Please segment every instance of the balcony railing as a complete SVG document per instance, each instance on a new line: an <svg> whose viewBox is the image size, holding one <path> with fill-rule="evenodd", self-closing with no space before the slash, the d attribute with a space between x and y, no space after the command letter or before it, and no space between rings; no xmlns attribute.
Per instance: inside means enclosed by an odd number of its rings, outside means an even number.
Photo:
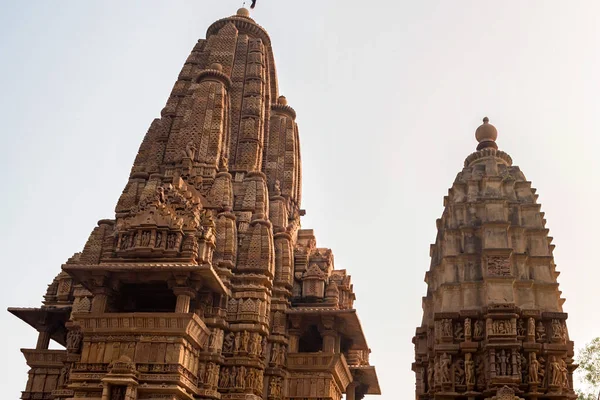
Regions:
<svg viewBox="0 0 600 400"><path fill-rule="evenodd" d="M318 352L316 353L289 353L287 359L287 366L290 371L295 372L330 372L342 391L343 391L352 380L352 376L345 358L343 354L339 353L328 353Z"/></svg>
<svg viewBox="0 0 600 400"><path fill-rule="evenodd" d="M77 315L77 320L80 324L81 328L84 333L103 334L116 334L120 333L154 335L180 335L184 336L195 344L198 348L204 348L210 334L209 330L201 319L196 315L192 313L107 313L98 315L86 314L81 314Z"/></svg>

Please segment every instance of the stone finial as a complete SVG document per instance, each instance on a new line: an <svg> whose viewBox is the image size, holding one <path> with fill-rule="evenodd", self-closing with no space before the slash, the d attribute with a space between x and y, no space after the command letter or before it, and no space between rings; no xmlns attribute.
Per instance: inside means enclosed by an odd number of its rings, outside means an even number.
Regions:
<svg viewBox="0 0 600 400"><path fill-rule="evenodd" d="M250 12L247 8L243 7L239 9L238 9L236 14L237 16L246 17L250 17Z"/></svg>
<svg viewBox="0 0 600 400"><path fill-rule="evenodd" d="M498 134L497 129L493 125L489 124L489 120L487 116L483 120L483 124L478 127L475 134L476 138L479 143L476 150L481 150L485 148L493 148L497 149L498 147L495 142L497 138Z"/></svg>
<svg viewBox="0 0 600 400"><path fill-rule="evenodd" d="M285 96L279 96L277 100L277 104L281 105L285 105L284 106L288 104L287 100Z"/></svg>
<svg viewBox="0 0 600 400"><path fill-rule="evenodd" d="M223 68L222 64L218 63L212 63L209 67L209 69L214 70L221 72L222 72Z"/></svg>

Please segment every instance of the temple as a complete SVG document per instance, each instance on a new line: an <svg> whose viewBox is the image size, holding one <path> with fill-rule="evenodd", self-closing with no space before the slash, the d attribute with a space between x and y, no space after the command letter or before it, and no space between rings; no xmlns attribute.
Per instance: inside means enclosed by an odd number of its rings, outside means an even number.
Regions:
<svg viewBox="0 0 600 400"><path fill-rule="evenodd" d="M497 131L486 118L476 132L477 151L469 155L444 200L444 211L437 223L437 238L430 250L431 264L425 278L428 293L423 299L423 320L414 337L415 359L412 368L416 375L416 399L433 399L506 400L553 399L560 400L577 398L573 390L573 343L569 338L563 304L557 281L558 274L552 255L554 249L536 193L519 168L513 165L511 157L496 146Z"/></svg>
<svg viewBox="0 0 600 400"><path fill-rule="evenodd" d="M288 399L353 400L381 392L374 366L369 365L369 348L353 305L355 297L351 280L345 269L335 269L332 250L318 247L313 230L301 229L301 162L296 112L279 93L270 38L243 7L236 15L214 22L192 50L158 119L154 120L144 138L122 194L117 203L114 218L98 221L82 251L70 257L48 288L40 308L12 308L8 310L40 332L36 347L22 350L30 371L21 399L181 400L204 399ZM65 347L58 350L49 349L50 339Z"/></svg>

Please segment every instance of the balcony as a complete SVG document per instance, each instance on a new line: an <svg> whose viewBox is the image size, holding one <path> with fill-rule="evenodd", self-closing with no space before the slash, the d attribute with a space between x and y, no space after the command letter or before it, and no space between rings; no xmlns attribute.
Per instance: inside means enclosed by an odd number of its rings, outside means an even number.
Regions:
<svg viewBox="0 0 600 400"><path fill-rule="evenodd" d="M339 400L342 394L353 379L349 367L343 354L327 353L319 352L317 353L294 353L288 354L287 361L287 367L292 374L290 385L290 398L297 398L316 397L327 399Z"/></svg>
<svg viewBox="0 0 600 400"><path fill-rule="evenodd" d="M210 334L209 330L204 323L196 314L190 313L106 313L98 315L78 314L76 318L85 336L106 334L113 336L120 334L147 336L177 336L184 337L199 349L204 348Z"/></svg>

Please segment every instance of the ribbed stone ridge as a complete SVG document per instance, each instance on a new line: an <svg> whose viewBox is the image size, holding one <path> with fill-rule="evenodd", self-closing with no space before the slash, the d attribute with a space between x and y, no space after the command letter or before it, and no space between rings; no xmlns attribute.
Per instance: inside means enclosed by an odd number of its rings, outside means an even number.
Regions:
<svg viewBox="0 0 600 400"><path fill-rule="evenodd" d="M437 238L430 251L432 265L426 274L427 294L423 299L423 320L414 337L415 353L416 392L419 399L502 399L575 398L572 388L573 358L573 343L569 339L563 304L557 281L558 274L552 254L554 249L536 193L519 168L513 165L509 155L490 145L466 157L464 170L459 172L444 201L444 210L441 218L437 220ZM495 143L494 132L486 125L487 132L478 131L480 142Z"/></svg>
<svg viewBox="0 0 600 400"><path fill-rule="evenodd" d="M301 229L301 158L296 112L278 92L273 52L268 34L242 9L234 16L220 20L209 27L206 38L198 42L188 57L159 118L153 121L141 144L128 181L118 201L114 219L100 221L82 251L69 259L48 289L42 308L10 310L40 332L37 349L24 351L31 370L23 399L58 399L89 398L117 400L154 399L190 400L195 399L235 400L330 399L357 399L380 392L375 368L369 364L369 349L353 305L353 285L345 269L335 269L331 249L318 248L313 230ZM67 348L47 353L50 338Z"/></svg>

